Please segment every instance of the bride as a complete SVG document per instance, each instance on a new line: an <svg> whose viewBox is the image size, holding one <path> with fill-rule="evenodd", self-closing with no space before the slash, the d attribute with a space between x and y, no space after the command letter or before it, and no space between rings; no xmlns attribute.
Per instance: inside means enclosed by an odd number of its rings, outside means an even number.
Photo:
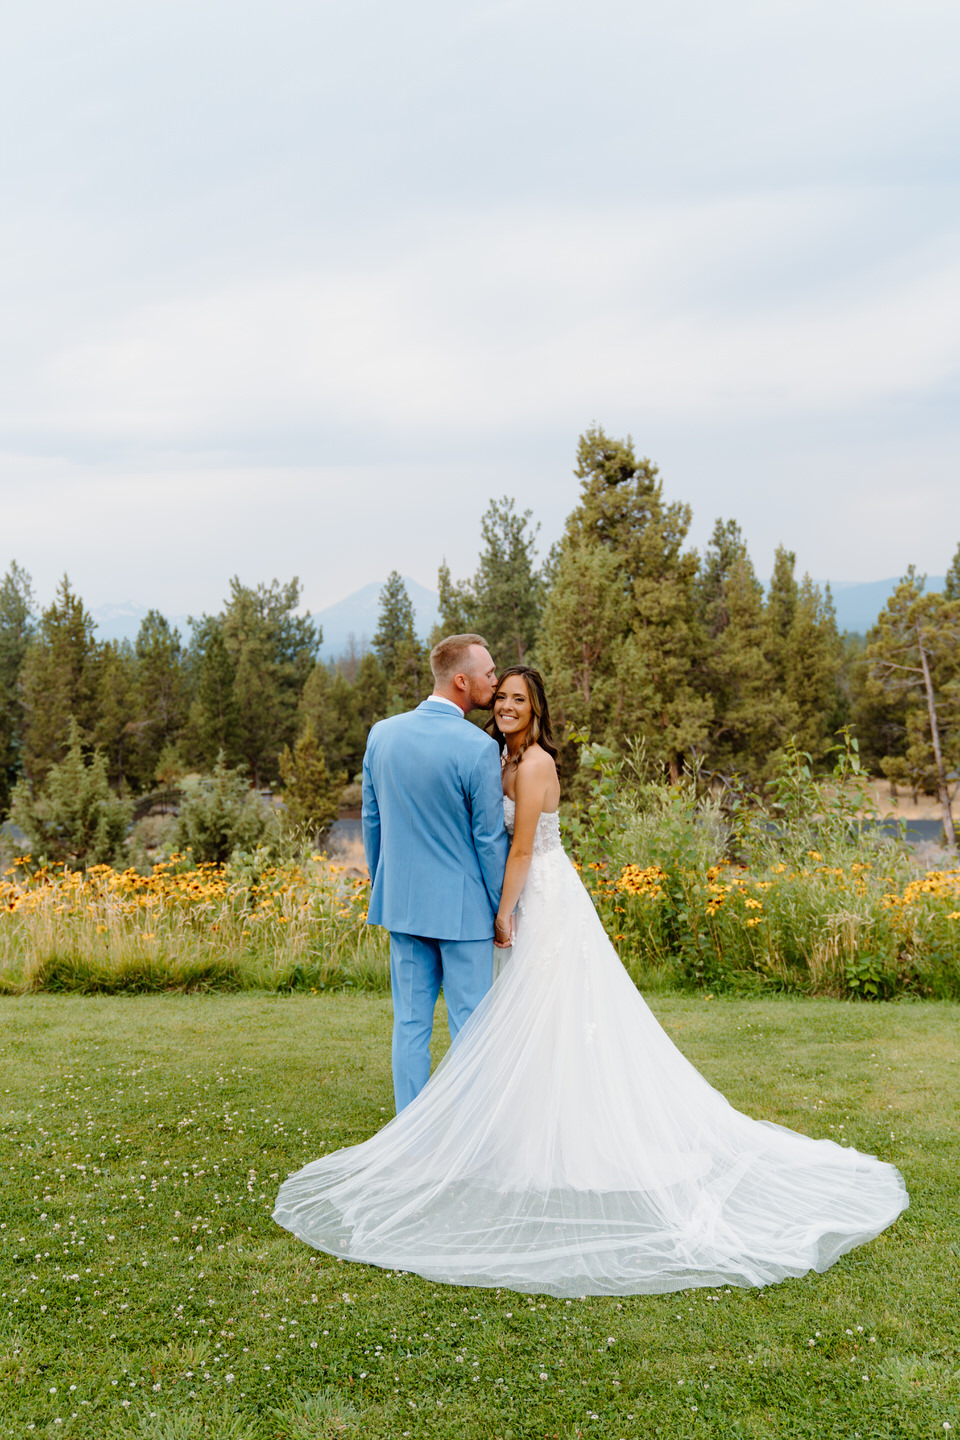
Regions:
<svg viewBox="0 0 960 1440"><path fill-rule="evenodd" d="M894 1166L825 1139L816 1140L737 1112L676 1049L639 995L609 941L584 887L561 847L557 809L560 792L544 687L537 671L517 665L501 675L494 700L493 734L502 746L505 819L512 838L495 933L502 955L513 949L495 982L420 1095L370 1140L311 1162L282 1185L273 1218L308 1244L339 1257L414 1272L431 1280L559 1295L657 1293L699 1286L762 1286L828 1266L890 1225L908 1204L904 1181Z"/></svg>

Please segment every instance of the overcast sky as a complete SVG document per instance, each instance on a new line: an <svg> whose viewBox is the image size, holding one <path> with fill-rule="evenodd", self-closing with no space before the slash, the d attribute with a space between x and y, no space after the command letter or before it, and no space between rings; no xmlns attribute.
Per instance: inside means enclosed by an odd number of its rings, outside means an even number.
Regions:
<svg viewBox="0 0 960 1440"><path fill-rule="evenodd" d="M666 497L693 505L691 543L702 547L718 515L740 520L761 576L782 541L814 577L864 581L918 568L942 575L960 541L960 5L943 0L392 0L41 0L7 9L0 66L2 353L0 357L0 570L16 557L46 603L64 569L89 605L129 599L176 614L218 608L233 572L248 582L301 575L307 605L319 609L395 568L433 587L444 555L457 576L473 571L487 501L508 493L536 513L545 545L557 537L579 491L572 473L578 434L594 420L660 465Z"/></svg>

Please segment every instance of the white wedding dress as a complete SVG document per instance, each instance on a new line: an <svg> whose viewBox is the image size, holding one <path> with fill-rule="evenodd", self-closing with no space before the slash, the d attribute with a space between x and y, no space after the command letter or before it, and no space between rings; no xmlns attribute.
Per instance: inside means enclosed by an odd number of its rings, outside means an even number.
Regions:
<svg viewBox="0 0 960 1440"><path fill-rule="evenodd" d="M557 814L540 815L530 871L520 902L515 947L500 976L418 1098L370 1140L314 1161L286 1180L280 1190L273 1218L308 1244L339 1257L414 1272L435 1281L561 1295L656 1293L698 1286L761 1286L830 1266L840 1255L884 1231L909 1203L903 1179L893 1166L825 1139L816 1140L739 1113L685 1059L658 1024L617 957L577 873L561 848ZM505 800L508 829L514 806Z"/></svg>

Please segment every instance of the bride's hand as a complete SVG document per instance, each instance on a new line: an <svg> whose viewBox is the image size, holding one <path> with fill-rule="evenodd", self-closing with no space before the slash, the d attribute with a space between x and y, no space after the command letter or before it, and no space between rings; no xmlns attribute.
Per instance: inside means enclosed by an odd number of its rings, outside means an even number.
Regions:
<svg viewBox="0 0 960 1440"><path fill-rule="evenodd" d="M497 915L495 922L494 944L496 948L511 948L513 944L515 923L514 917L512 914L505 924Z"/></svg>

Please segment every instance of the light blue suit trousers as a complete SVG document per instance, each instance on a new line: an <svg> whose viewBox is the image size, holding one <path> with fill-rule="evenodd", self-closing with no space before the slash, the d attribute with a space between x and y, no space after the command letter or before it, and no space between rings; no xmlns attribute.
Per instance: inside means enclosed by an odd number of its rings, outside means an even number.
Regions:
<svg viewBox="0 0 960 1440"><path fill-rule="evenodd" d="M492 984L494 919L499 902L509 843L504 826L498 745L489 736L466 721L454 706L430 698L413 711L379 722L370 732L363 767L363 839L372 884L368 922L385 926L391 934L391 981L394 1011L392 1058L397 1111L411 1102L429 1079L431 1039L435 1006L442 984L452 1041Z"/></svg>

